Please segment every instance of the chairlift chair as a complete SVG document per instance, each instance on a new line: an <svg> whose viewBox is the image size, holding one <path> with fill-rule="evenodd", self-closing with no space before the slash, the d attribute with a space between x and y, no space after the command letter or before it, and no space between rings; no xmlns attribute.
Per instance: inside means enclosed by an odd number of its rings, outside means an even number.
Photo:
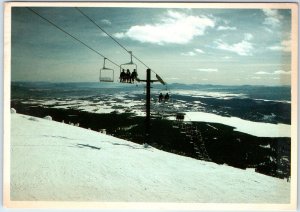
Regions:
<svg viewBox="0 0 300 212"><path fill-rule="evenodd" d="M134 70L135 70L137 74L137 66L134 62L133 64L132 56L132 52L130 51L129 50L130 58L130 62L126 63L120 65L120 77L121 78L122 69L123 70L125 70L125 74L127 70L128 70L132 71L130 73L131 75ZM120 81L120 82L124 82L123 79L120 79ZM133 79L136 80L137 80L137 76ZM131 78L130 81L131 83Z"/></svg>
<svg viewBox="0 0 300 212"><path fill-rule="evenodd" d="M161 90L157 93L160 94L158 95L163 94L163 96L160 102L163 103L169 103L170 101L171 105L173 103L171 99L171 93L167 87L165 83L164 86L165 84L165 88L163 89L159 89ZM165 82L161 81L159 82L163 83Z"/></svg>
<svg viewBox="0 0 300 212"><path fill-rule="evenodd" d="M176 116L176 121L178 121L183 122L183 121L185 117L185 113L177 113Z"/></svg>
<svg viewBox="0 0 300 212"><path fill-rule="evenodd" d="M114 82L114 70L110 68L108 68L105 66L105 62L107 58L104 58L103 68L100 69L100 73L99 80L101 82Z"/></svg>

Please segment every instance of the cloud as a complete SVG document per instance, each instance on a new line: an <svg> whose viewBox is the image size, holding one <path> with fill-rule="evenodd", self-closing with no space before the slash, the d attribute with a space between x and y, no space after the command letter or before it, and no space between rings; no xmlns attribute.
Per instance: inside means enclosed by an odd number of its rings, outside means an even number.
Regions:
<svg viewBox="0 0 300 212"><path fill-rule="evenodd" d="M259 71L260 72L256 72L255 74L260 75L271 74L269 72Z"/></svg>
<svg viewBox="0 0 300 212"><path fill-rule="evenodd" d="M196 56L197 53L203 54L205 52L203 50L196 48L195 47L194 51L187 52L185 53L181 53L181 55L186 56Z"/></svg>
<svg viewBox="0 0 300 212"><path fill-rule="evenodd" d="M109 37L108 36L106 33L102 32L101 35L101 36L105 37Z"/></svg>
<svg viewBox="0 0 300 212"><path fill-rule="evenodd" d="M215 26L215 22L213 19L206 16L193 16L178 12L170 10L161 21L155 24L151 24L139 25L132 26L125 32L121 32L114 34L115 37L120 38L129 38L133 40L139 41L143 43L152 43L162 45L170 43L177 44L185 44L191 41L194 37L203 35L207 29Z"/></svg>
<svg viewBox="0 0 300 212"><path fill-rule="evenodd" d="M291 71L290 71L276 70L278 71L274 71L273 74L277 75L284 74L282 75L287 75L291 74Z"/></svg>
<svg viewBox="0 0 300 212"><path fill-rule="evenodd" d="M244 36L244 40L241 41L241 42L233 44L228 44L220 40L215 41L216 47L218 49L224 50L226 51L230 51L242 56L252 55L253 45L251 42L249 42L253 37L253 35L249 33L245 33Z"/></svg>
<svg viewBox="0 0 300 212"><path fill-rule="evenodd" d="M276 71L270 72L261 71L254 73L257 75L290 75L291 73L291 71L277 70Z"/></svg>
<svg viewBox="0 0 300 212"><path fill-rule="evenodd" d="M218 26L217 29L219 31L233 30L237 30L237 28L236 27L224 26Z"/></svg>
<svg viewBox="0 0 300 212"><path fill-rule="evenodd" d="M282 50L282 46L276 45L278 46L273 46L267 48L274 51L281 51Z"/></svg>
<svg viewBox="0 0 300 212"><path fill-rule="evenodd" d="M244 35L244 39L248 41L252 40L253 39L253 35L250 33L245 33Z"/></svg>
<svg viewBox="0 0 300 212"><path fill-rule="evenodd" d="M110 20L106 19L102 19L101 22L102 23L106 25L111 25L112 24Z"/></svg>
<svg viewBox="0 0 300 212"><path fill-rule="evenodd" d="M119 38L124 38L125 36L125 34L121 32L122 33L114 33L114 37Z"/></svg>
<svg viewBox="0 0 300 212"><path fill-rule="evenodd" d="M196 48L195 51L202 54L205 52L203 50Z"/></svg>
<svg viewBox="0 0 300 212"><path fill-rule="evenodd" d="M278 45L277 45L269 47L267 48L273 51L278 51L291 52L291 40L284 40Z"/></svg>
<svg viewBox="0 0 300 212"><path fill-rule="evenodd" d="M195 52L191 51L190 52L182 53L181 54L181 55L186 56L194 56L197 54Z"/></svg>
<svg viewBox="0 0 300 212"><path fill-rule="evenodd" d="M253 79L261 79L261 77L253 76L255 77L250 77Z"/></svg>
<svg viewBox="0 0 300 212"><path fill-rule="evenodd" d="M273 27L277 27L280 23L280 20L283 18L279 13L277 9L264 9L262 10L265 16L266 16L264 21L263 24Z"/></svg>
<svg viewBox="0 0 300 212"><path fill-rule="evenodd" d="M180 79L181 78L175 77L167 77L166 80L171 81L176 81Z"/></svg>
<svg viewBox="0 0 300 212"><path fill-rule="evenodd" d="M197 70L197 71L202 72L218 72L218 69L206 68L200 68L198 69Z"/></svg>

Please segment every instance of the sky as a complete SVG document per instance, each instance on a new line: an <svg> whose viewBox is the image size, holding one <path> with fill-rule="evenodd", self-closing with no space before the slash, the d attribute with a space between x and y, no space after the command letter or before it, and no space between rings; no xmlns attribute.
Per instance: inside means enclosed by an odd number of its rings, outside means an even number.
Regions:
<svg viewBox="0 0 300 212"><path fill-rule="evenodd" d="M290 85L291 77L291 9L229 9L153 8L111 8L91 7L80 9L148 66L168 83L203 84L234 85ZM99 71L103 66L103 58L45 21L25 7L12 7L11 73L12 81L84 82L97 82L99 78ZM73 7L38 7L33 9L43 16L88 45L118 65L130 62L130 55L113 41ZM137 69L140 79L145 78L146 67L134 59L133 60L137 65ZM107 61L105 66L115 70L115 80L119 77L119 67Z"/></svg>

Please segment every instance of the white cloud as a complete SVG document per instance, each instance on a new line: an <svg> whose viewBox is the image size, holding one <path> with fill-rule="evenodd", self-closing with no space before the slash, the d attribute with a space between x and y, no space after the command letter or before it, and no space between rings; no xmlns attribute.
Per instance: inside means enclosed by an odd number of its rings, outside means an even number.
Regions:
<svg viewBox="0 0 300 212"><path fill-rule="evenodd" d="M181 55L186 56L194 56L197 54L195 52L191 51L190 52L182 53L181 54Z"/></svg>
<svg viewBox="0 0 300 212"><path fill-rule="evenodd" d="M202 54L205 52L203 50L196 48L195 51Z"/></svg>
<svg viewBox="0 0 300 212"><path fill-rule="evenodd" d="M268 25L272 27L277 27L280 23L280 19L281 21L282 17L279 13L277 9L264 9L262 10L265 15L266 16L264 21L263 24Z"/></svg>
<svg viewBox="0 0 300 212"><path fill-rule="evenodd" d="M270 72L261 71L254 73L257 75L290 75L291 73L291 71L277 70L276 71Z"/></svg>
<svg viewBox="0 0 300 212"><path fill-rule="evenodd" d="M106 19L102 19L101 21L103 24L110 25L112 24L110 20Z"/></svg>
<svg viewBox="0 0 300 212"><path fill-rule="evenodd" d="M263 75L270 74L272 73L261 71L257 72L255 74L259 75Z"/></svg>
<svg viewBox="0 0 300 212"><path fill-rule="evenodd" d="M237 54L243 56L252 55L253 45L251 42L249 42L253 37L253 35L249 33L245 33L244 36L244 40L241 41L241 42L233 44L228 44L220 40L215 41L215 44L217 44L216 48L219 49L227 51L235 52Z"/></svg>
<svg viewBox="0 0 300 212"><path fill-rule="evenodd" d="M245 33L244 36L245 38L244 39L248 41L252 40L253 39L253 35L250 33Z"/></svg>
<svg viewBox="0 0 300 212"><path fill-rule="evenodd" d="M288 71L279 70L272 72L276 75L283 74L283 75L287 75L291 74L291 71Z"/></svg>
<svg viewBox="0 0 300 212"><path fill-rule="evenodd" d="M183 53L181 53L181 55L186 56L196 56L197 53L203 54L205 52L203 50L196 48L195 47L194 51L187 52Z"/></svg>
<svg viewBox="0 0 300 212"><path fill-rule="evenodd" d="M276 45L278 46L273 46L267 48L274 51L281 51L282 50L282 46Z"/></svg>
<svg viewBox="0 0 300 212"><path fill-rule="evenodd" d="M198 69L197 70L197 71L202 72L218 72L218 69L206 68L200 68Z"/></svg>
<svg viewBox="0 0 300 212"><path fill-rule="evenodd" d="M166 78L166 80L177 80L181 78L173 77L168 77L170 78Z"/></svg>
<svg viewBox="0 0 300 212"><path fill-rule="evenodd" d="M255 76L250 78L254 79L258 79L258 80L262 78L260 77Z"/></svg>
<svg viewBox="0 0 300 212"><path fill-rule="evenodd" d="M102 32L101 35L101 36L105 37L109 37L108 36L106 33Z"/></svg>
<svg viewBox="0 0 300 212"><path fill-rule="evenodd" d="M132 26L125 32L117 33L113 35L118 38L123 38L127 37L131 39L143 42L153 43L161 45L169 43L181 44L185 44L191 41L194 37L203 35L208 27L215 27L215 21L211 18L204 16L194 16L188 15L174 11L169 11L165 16L159 23L153 24L138 25Z"/></svg>
<svg viewBox="0 0 300 212"><path fill-rule="evenodd" d="M219 31L232 30L237 30L237 28L236 27L224 26L218 26L217 29Z"/></svg>
<svg viewBox="0 0 300 212"><path fill-rule="evenodd" d="M121 32L122 33L114 33L114 37L118 38L122 38L125 37L125 34Z"/></svg>
<svg viewBox="0 0 300 212"><path fill-rule="evenodd" d="M267 48L274 51L279 51L290 52L291 50L291 40L284 40L279 44L281 45L277 45L269 47Z"/></svg>

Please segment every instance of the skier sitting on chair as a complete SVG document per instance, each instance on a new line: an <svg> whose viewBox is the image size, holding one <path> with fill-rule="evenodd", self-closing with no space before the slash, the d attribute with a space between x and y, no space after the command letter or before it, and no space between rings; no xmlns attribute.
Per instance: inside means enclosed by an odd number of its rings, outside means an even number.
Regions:
<svg viewBox="0 0 300 212"><path fill-rule="evenodd" d="M133 84L134 82L137 77L137 73L135 68L131 74L131 80Z"/></svg>
<svg viewBox="0 0 300 212"><path fill-rule="evenodd" d="M126 81L127 83L131 83L131 74L129 69L127 69L126 76Z"/></svg>
<svg viewBox="0 0 300 212"><path fill-rule="evenodd" d="M120 82L125 82L126 74L124 68L120 74Z"/></svg>
<svg viewBox="0 0 300 212"><path fill-rule="evenodd" d="M161 92L159 95L159 102L163 101L163 94Z"/></svg>
<svg viewBox="0 0 300 212"><path fill-rule="evenodd" d="M167 92L164 98L166 102L167 101L169 100L169 94Z"/></svg>

